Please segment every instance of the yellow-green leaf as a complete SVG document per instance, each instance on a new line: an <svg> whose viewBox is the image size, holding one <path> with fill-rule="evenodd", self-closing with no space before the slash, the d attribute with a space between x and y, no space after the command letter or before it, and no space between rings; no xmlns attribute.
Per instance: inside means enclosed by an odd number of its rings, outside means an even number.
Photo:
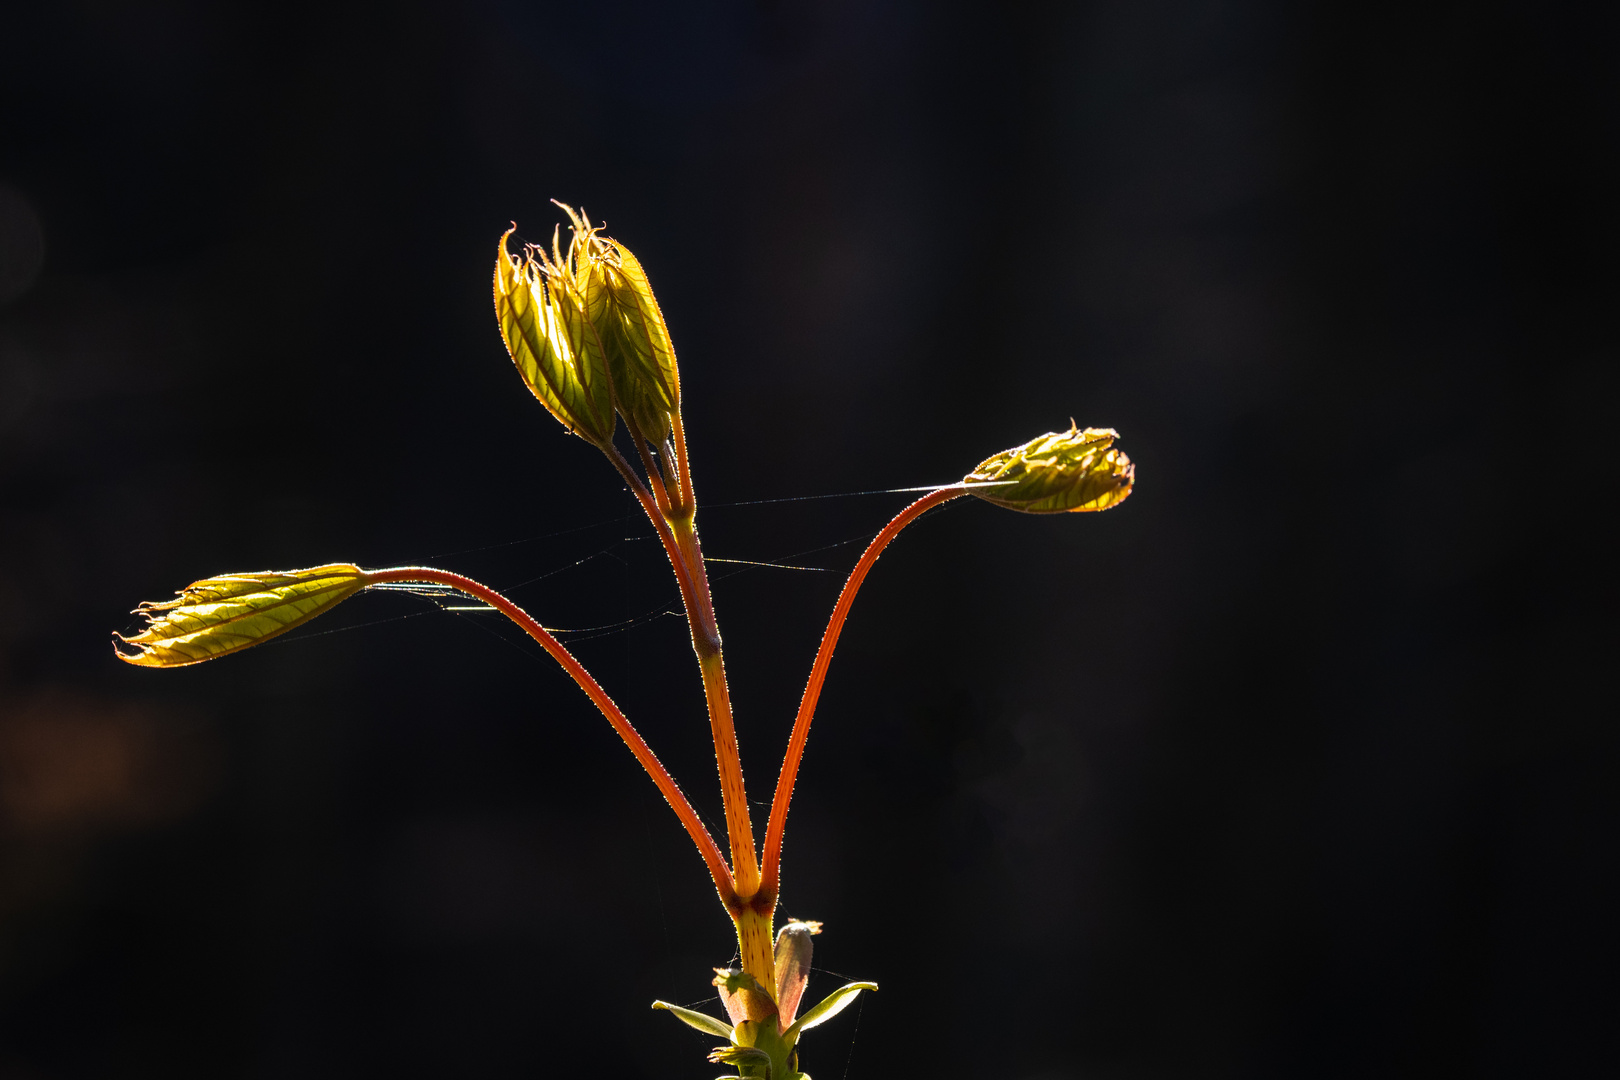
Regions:
<svg viewBox="0 0 1620 1080"><path fill-rule="evenodd" d="M155 667L178 667L200 662L253 646L287 631L324 612L366 586L369 576L354 565L336 564L308 569L225 575L192 582L171 601L142 603L135 611L147 619L146 627L133 636L115 635L134 651L117 648L118 657L130 664Z"/></svg>
<svg viewBox="0 0 1620 1080"><path fill-rule="evenodd" d="M579 301L585 321L596 334L609 372L614 406L642 438L659 445L669 437L679 406L679 378L674 349L662 314L640 262L621 244L601 235L601 227L592 224L585 212L553 199L571 222L571 238L566 259L554 241L553 258L544 265L555 276L554 267L566 267L566 280Z"/></svg>
<svg viewBox="0 0 1620 1080"><path fill-rule="evenodd" d="M1130 494L1134 481L1134 466L1123 452L1111 447L1118 433L1111 429L1078 429L1072 422L1070 431L1049 433L987 459L963 479L965 484L995 484L972 493L991 503L1029 513L1099 511L1115 506Z"/></svg>
<svg viewBox="0 0 1620 1080"><path fill-rule="evenodd" d="M703 1032L723 1038L731 1039L733 1031L733 1026L706 1014L659 1000L652 1003L652 1008L669 1011L689 1026Z"/></svg>
<svg viewBox="0 0 1620 1080"><path fill-rule="evenodd" d="M536 398L570 430L598 446L610 444L614 425L611 387L601 344L582 312L582 300L572 279L568 259L559 257L556 262L513 256L506 250L510 229L500 239L494 278L494 301L502 337L518 371Z"/></svg>
<svg viewBox="0 0 1620 1080"><path fill-rule="evenodd" d="M772 1063L770 1055L763 1050L754 1047L731 1045L714 1049L708 1056L709 1062L734 1065L739 1067L749 1066L757 1070L762 1068L767 1070L758 1074L768 1076L768 1069Z"/></svg>
<svg viewBox="0 0 1620 1080"><path fill-rule="evenodd" d="M864 990L878 990L877 984L870 982L853 982L839 988L807 1012L783 1033L783 1039L792 1045L802 1032L817 1026L831 1019L846 1008Z"/></svg>
<svg viewBox="0 0 1620 1080"><path fill-rule="evenodd" d="M617 407L646 439L656 444L668 439L679 404L679 377L675 354L666 324L641 264L623 244L603 238L594 244L587 277L582 284L591 321L599 329L606 352Z"/></svg>

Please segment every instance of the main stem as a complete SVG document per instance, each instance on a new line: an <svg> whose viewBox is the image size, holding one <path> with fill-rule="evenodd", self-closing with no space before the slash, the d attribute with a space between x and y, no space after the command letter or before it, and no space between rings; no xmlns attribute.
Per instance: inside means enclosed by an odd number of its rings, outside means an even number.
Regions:
<svg viewBox="0 0 1620 1080"><path fill-rule="evenodd" d="M696 535L693 514L676 516L671 523L677 552L691 573L696 607L688 610L706 696L726 817L738 900L747 903L756 900L761 878L744 782L720 638L700 544Z"/></svg>
<svg viewBox="0 0 1620 1080"><path fill-rule="evenodd" d="M602 687L556 638L522 609L496 591L473 580L452 572L424 567L403 567L370 572L366 575L368 584L411 582L446 586L481 600L511 619L552 655L598 707L659 788L703 856L722 900L730 910L735 904L736 888L733 876L709 832L672 776Z"/></svg>
<svg viewBox="0 0 1620 1080"><path fill-rule="evenodd" d="M774 1010L775 982L773 920L776 898L775 890L763 890L723 658L722 644L700 543L695 528L696 508L682 422L678 413L673 418L672 439L658 447L658 457L668 474L662 475L634 421L626 421L653 490L642 484L629 462L611 446L608 455L637 496L663 544L680 585L705 692L728 832L734 894L725 902L736 926L743 970L754 977L773 1000L755 1002L750 1010Z"/></svg>
<svg viewBox="0 0 1620 1080"><path fill-rule="evenodd" d="M723 659L722 645L700 545L695 531L695 504L684 454L684 436L677 427L677 458L680 476L674 477L679 494L673 512L666 514L661 504L670 498L658 499L617 449L609 446L603 449L642 505L668 555L680 589L705 690L732 859L734 896L726 903L735 918L743 906L774 905L774 896L760 896L760 874ZM658 480L648 460L650 479Z"/></svg>
<svg viewBox="0 0 1620 1080"><path fill-rule="evenodd" d="M785 821L811 723L830 661L854 598L869 571L885 548L907 525L932 508L967 493L959 486L935 491L919 499L900 512L871 542L852 571L839 597L824 633L798 710L776 789L765 837L761 894L775 895L779 889L780 861Z"/></svg>

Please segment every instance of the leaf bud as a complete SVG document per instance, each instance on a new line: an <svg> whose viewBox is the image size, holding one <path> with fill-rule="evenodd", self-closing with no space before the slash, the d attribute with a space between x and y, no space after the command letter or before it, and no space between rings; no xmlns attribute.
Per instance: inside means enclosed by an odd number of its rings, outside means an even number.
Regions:
<svg viewBox="0 0 1620 1080"><path fill-rule="evenodd" d="M585 300L579 285L575 242L565 255L554 230L552 257L531 246L522 259L507 252L507 240L516 226L502 235L498 249L493 291L497 318L507 349L527 387L567 429L599 447L611 444L614 424L611 384L601 340L585 314Z"/></svg>
<svg viewBox="0 0 1620 1080"><path fill-rule="evenodd" d="M963 479L965 486L986 485L972 494L997 505L1029 513L1101 511L1119 504L1130 494L1134 481L1134 466L1125 453L1111 447L1118 434L1112 429L1078 429L1072 421L1069 431L1049 433L987 459Z"/></svg>
<svg viewBox="0 0 1620 1080"><path fill-rule="evenodd" d="M143 602L135 611L146 618L146 626L134 636L115 635L122 644L135 647L133 653L116 647L119 658L136 666L177 667L205 661L253 646L287 631L323 613L366 586L369 577L354 565L335 564L302 570L225 575L193 582L168 602Z"/></svg>
<svg viewBox="0 0 1620 1080"><path fill-rule="evenodd" d="M680 402L679 374L672 342L663 316L641 263L624 245L601 234L584 213L558 202L571 221L578 282L587 317L599 336L605 352L615 407L640 436L656 446L669 437Z"/></svg>
<svg viewBox="0 0 1620 1080"><path fill-rule="evenodd" d="M785 924L777 936L774 961L777 981L777 1000L780 1030L785 1030L794 1020L810 975L812 952L812 936L821 932L820 922L794 920Z"/></svg>

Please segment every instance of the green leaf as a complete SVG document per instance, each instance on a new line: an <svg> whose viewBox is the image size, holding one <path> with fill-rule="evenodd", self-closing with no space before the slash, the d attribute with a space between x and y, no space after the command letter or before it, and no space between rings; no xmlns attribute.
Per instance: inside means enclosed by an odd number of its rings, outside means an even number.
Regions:
<svg viewBox="0 0 1620 1080"><path fill-rule="evenodd" d="M227 575L192 582L171 601L142 603L135 611L147 618L146 626L135 636L114 635L134 651L116 650L120 659L132 664L155 667L176 667L197 663L256 645L291 629L323 613L366 586L370 578L354 565L335 564L308 569Z"/></svg>
<svg viewBox="0 0 1620 1080"><path fill-rule="evenodd" d="M606 350L616 406L647 440L658 445L669 437L679 404L679 374L672 342L664 319L641 264L623 244L607 239L599 240L583 287L591 320L598 329Z"/></svg>
<svg viewBox="0 0 1620 1080"><path fill-rule="evenodd" d="M784 1033L783 1038L790 1044L794 1043L800 1034L829 1020L845 1009L864 990L878 990L877 984L870 982L849 983L838 989L807 1012Z"/></svg>
<svg viewBox="0 0 1620 1080"><path fill-rule="evenodd" d="M571 257L564 257L554 241L555 260L536 259L533 248L523 260L508 253L506 245L511 228L500 239L494 278L494 303L503 340L523 380L540 402L572 432L601 447L611 443L614 425L610 379L600 341L586 319L570 267Z"/></svg>
<svg viewBox="0 0 1620 1080"><path fill-rule="evenodd" d="M751 1066L756 1067L761 1065L770 1066L771 1056L764 1051L753 1047L733 1045L717 1048L708 1055L708 1060L715 1063L731 1064L740 1068Z"/></svg>
<svg viewBox="0 0 1620 1080"><path fill-rule="evenodd" d="M667 327L642 266L629 250L602 235L583 212L553 199L571 222L571 239L565 254L555 237L549 259L543 251L524 268L540 298L531 305L523 299L521 285L503 286L502 275L517 278L516 261L505 254L505 237L497 270L497 308L501 311L504 294L516 314L500 318L509 349L535 394L570 428L603 446L601 432L611 439L612 413L615 408L643 438L659 446L670 436L680 400L678 367ZM574 371L589 400L584 410L568 399L568 370L554 376L546 366L547 349L573 360L559 368ZM521 322L525 305L541 312L532 331Z"/></svg>
<svg viewBox="0 0 1620 1080"><path fill-rule="evenodd" d="M712 1016L662 1001L656 1001L651 1005L655 1009L668 1010L689 1026L703 1032L730 1040L733 1033L732 1026Z"/></svg>
<svg viewBox="0 0 1620 1080"><path fill-rule="evenodd" d="M964 485L995 484L972 493L987 502L1030 513L1101 511L1116 505L1130 495L1134 482L1134 466L1123 452L1110 447L1118 436L1114 429L1078 429L1072 422L1070 431L1049 433L987 459L963 479Z"/></svg>

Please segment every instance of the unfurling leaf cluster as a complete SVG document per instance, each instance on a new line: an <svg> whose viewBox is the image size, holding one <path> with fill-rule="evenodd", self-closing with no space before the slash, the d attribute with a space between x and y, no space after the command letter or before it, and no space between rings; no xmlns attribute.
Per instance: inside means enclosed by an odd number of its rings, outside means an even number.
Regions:
<svg viewBox="0 0 1620 1080"><path fill-rule="evenodd" d="M1128 497L1134 482L1134 466L1123 451L1111 448L1118 432L1104 428L1079 429L1073 423L1067 432L1051 432L985 460L963 479L966 485L989 485L972 492L980 498L1003 507L1030 513L1099 511L1113 507Z"/></svg>
<svg viewBox="0 0 1620 1080"><path fill-rule="evenodd" d="M640 262L621 244L602 235L583 213L559 203L571 220L571 239L565 249L555 228L550 251L530 245L521 258L508 252L507 241L515 227L500 238L494 280L494 298L498 322L509 353L530 390L570 430L601 448L611 444L616 410L637 437L658 447L670 438L680 412L679 371L666 323Z"/></svg>
<svg viewBox="0 0 1620 1080"><path fill-rule="evenodd" d="M178 667L205 661L253 646L296 627L326 611L366 586L369 579L365 572L350 564L334 564L309 569L224 575L193 582L167 602L143 602L135 611L146 618L146 626L134 636L116 635L131 651L120 649L118 655L127 662L141 666Z"/></svg>

